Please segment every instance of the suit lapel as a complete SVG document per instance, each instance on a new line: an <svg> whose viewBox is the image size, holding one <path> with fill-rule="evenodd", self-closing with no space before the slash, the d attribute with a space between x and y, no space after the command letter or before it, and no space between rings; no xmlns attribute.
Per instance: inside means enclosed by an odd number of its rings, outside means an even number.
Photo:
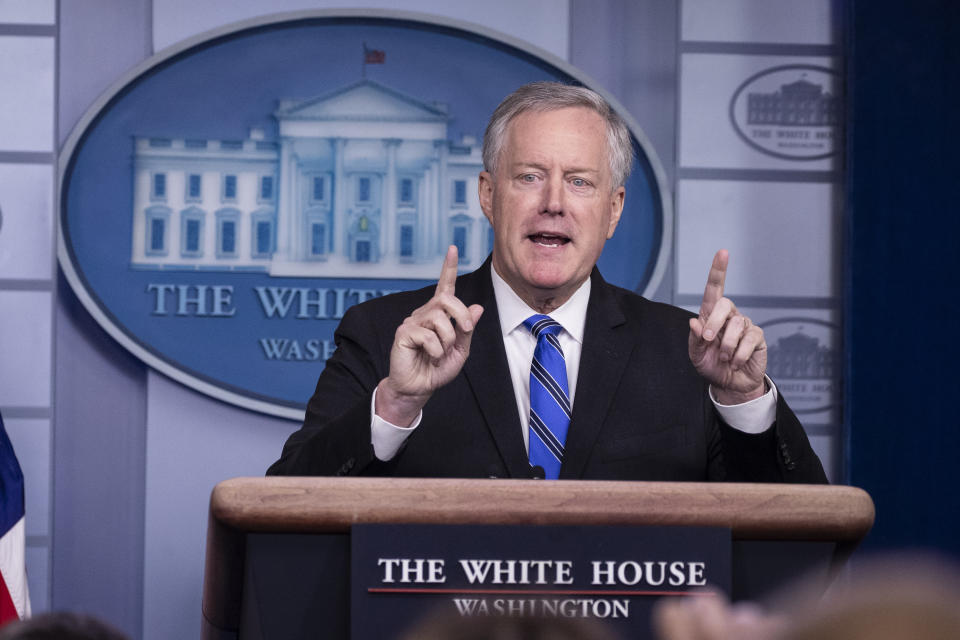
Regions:
<svg viewBox="0 0 960 640"><path fill-rule="evenodd" d="M524 478L529 477L529 466L503 342L497 307L490 274L489 258L478 270L458 280L456 295L468 306L475 303L483 305L484 312L476 328L471 344L471 350L463 369L463 373L469 384L510 476Z"/></svg>
<svg viewBox="0 0 960 640"><path fill-rule="evenodd" d="M579 479L582 474L622 376L625 367L635 346L635 337L629 334L625 325L626 319L608 285L595 268L592 275L592 287L588 308L572 417L567 436L563 463L559 475L560 479Z"/></svg>

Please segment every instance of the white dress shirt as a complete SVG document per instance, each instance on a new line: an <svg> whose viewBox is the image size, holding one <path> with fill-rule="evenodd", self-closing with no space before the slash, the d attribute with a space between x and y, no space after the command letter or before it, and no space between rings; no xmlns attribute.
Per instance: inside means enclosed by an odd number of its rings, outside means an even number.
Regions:
<svg viewBox="0 0 960 640"><path fill-rule="evenodd" d="M529 446L529 415L530 411L529 388L530 369L537 340L523 324L525 319L539 312L530 308L491 267L493 286L510 374L522 430L525 447ZM574 403L587 310L591 288L589 277L565 303L548 315L564 328L558 335L565 359L571 405ZM775 420L777 392L771 380L767 379L770 390L760 398L738 405L722 405L717 402L711 388L710 397L724 421L731 426L747 433L761 433L770 427ZM371 400L371 437L376 457L384 461L392 459L404 442L421 422L422 411L410 427L399 427L384 420L375 414L376 389Z"/></svg>

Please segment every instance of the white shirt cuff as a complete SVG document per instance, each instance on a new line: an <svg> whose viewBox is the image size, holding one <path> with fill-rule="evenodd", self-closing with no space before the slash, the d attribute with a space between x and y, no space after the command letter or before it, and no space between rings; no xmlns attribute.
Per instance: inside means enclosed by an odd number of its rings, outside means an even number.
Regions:
<svg viewBox="0 0 960 640"><path fill-rule="evenodd" d="M377 416L375 412L376 388L372 395L370 408L371 416L371 443L374 449L375 456L380 460L385 462L393 459L403 444L419 424L422 418L422 411L418 413L417 417L409 427L399 427Z"/></svg>
<svg viewBox="0 0 960 640"><path fill-rule="evenodd" d="M724 405L719 403L714 396L712 386L709 390L710 398L721 417L727 424L736 429L746 433L753 434L763 433L772 426L776 419L777 389L768 376L763 377L769 386L769 391L760 397L742 404L730 405Z"/></svg>

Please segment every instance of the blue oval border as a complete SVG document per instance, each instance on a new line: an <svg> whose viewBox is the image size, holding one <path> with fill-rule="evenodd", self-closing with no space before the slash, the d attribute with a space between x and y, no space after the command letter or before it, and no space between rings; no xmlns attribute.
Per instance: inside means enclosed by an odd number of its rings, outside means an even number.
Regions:
<svg viewBox="0 0 960 640"><path fill-rule="evenodd" d="M178 363L130 333L98 297L80 269L69 238L69 229L65 221L65 201L76 151L81 148L87 135L119 99L135 87L138 80L165 68L199 49L235 38L296 23L351 24L377 24L455 33L459 37L506 51L535 65L549 67L602 94L627 123L634 137L636 155L640 161L636 169L644 172L655 191L651 194L659 209L659 241L644 270L642 294L650 296L661 283L665 273L672 243L673 212L671 194L663 168L648 138L622 105L603 90L586 74L549 52L488 28L466 22L411 12L368 10L364 11L308 10L273 14L231 24L196 35L156 53L126 73L109 87L82 116L67 139L58 157L58 260L71 287L85 308L108 334L147 365L201 393L242 408L292 420L302 420L305 403L282 403L273 398L241 389Z"/></svg>

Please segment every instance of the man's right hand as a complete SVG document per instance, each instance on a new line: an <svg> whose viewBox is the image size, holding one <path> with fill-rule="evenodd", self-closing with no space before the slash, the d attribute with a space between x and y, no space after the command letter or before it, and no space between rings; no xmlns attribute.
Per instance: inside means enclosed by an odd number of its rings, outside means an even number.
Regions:
<svg viewBox="0 0 960 640"><path fill-rule="evenodd" d="M397 330L391 351L389 375L378 384L375 409L376 415L394 425L405 427L411 425L434 391L452 381L461 370L468 356L474 328L484 309L476 304L467 307L455 296L458 256L456 247L451 245L448 249L434 295L427 303L413 312Z"/></svg>

